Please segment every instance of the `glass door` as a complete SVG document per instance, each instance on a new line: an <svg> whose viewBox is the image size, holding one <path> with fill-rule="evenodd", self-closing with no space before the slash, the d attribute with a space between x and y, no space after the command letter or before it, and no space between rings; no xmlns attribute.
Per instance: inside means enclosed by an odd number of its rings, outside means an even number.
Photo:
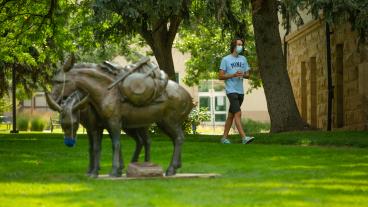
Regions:
<svg viewBox="0 0 368 207"><path fill-rule="evenodd" d="M214 120L215 124L223 124L226 120L227 104L228 106L226 96L225 97L224 93L220 93L216 92L212 97L213 103L213 109L211 113L213 114Z"/></svg>
<svg viewBox="0 0 368 207"><path fill-rule="evenodd" d="M214 126L217 125L222 125L225 123L229 104L228 103L222 82L217 82L214 80L208 80L210 81L206 81L202 82L199 88L199 107L206 107L210 116L211 117L209 121L205 122L206 124Z"/></svg>

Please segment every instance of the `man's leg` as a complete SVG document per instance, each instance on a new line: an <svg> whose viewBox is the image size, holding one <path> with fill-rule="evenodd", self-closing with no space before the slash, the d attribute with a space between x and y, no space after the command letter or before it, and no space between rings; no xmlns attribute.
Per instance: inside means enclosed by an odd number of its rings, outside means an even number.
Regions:
<svg viewBox="0 0 368 207"><path fill-rule="evenodd" d="M223 134L223 138L227 138L231 127L233 122L234 116L230 111L228 114L228 115L227 119L225 123L224 133Z"/></svg>
<svg viewBox="0 0 368 207"><path fill-rule="evenodd" d="M254 137L250 137L246 136L246 135L243 129L241 122L241 111L237 113L235 113L234 118L235 123L239 133L240 134L242 138L242 142L243 144L247 144L251 143L254 139ZM244 95L242 94L240 95L238 95L239 105L241 106L242 102L243 104Z"/></svg>
<svg viewBox="0 0 368 207"><path fill-rule="evenodd" d="M238 94L234 93L229 93L231 94L227 94L230 104L229 111L227 119L225 123L225 127L223 137L221 141L222 141L222 143L228 144L231 142L227 139L228 135L228 134L233 123L235 116L235 115L239 110L240 112L240 104L238 96Z"/></svg>
<svg viewBox="0 0 368 207"><path fill-rule="evenodd" d="M237 112L236 112L234 116L234 119L236 127L241 137L244 138L246 136L241 123L241 111Z"/></svg>

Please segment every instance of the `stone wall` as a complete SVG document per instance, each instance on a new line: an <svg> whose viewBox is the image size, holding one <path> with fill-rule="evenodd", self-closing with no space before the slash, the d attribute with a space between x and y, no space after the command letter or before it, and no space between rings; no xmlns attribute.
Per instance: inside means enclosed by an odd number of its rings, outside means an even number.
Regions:
<svg viewBox="0 0 368 207"><path fill-rule="evenodd" d="M286 40L288 44L287 59L288 71L298 107L303 119L313 126L324 129L327 128L327 77L326 54L325 27L322 21L312 21L287 36ZM332 68L332 80L335 87L334 91L333 110L333 129L340 128L358 130L367 129L367 108L368 106L366 101L368 96L367 88L368 75L366 47L362 47L358 48L358 37L356 33L351 31L350 25L347 24L333 29L333 33L331 36Z"/></svg>

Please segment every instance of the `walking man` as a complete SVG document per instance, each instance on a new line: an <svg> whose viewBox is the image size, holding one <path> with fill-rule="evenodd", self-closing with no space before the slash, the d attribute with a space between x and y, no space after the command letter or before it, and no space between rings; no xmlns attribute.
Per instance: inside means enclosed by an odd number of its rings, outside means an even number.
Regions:
<svg viewBox="0 0 368 207"><path fill-rule="evenodd" d="M222 58L219 73L219 80L225 80L225 87L226 93L230 103L229 111L227 119L225 125L223 136L221 140L222 144L230 144L231 142L228 138L228 134L230 130L232 123L235 122L236 127L242 139L242 144L247 144L253 141L255 137L250 137L246 135L242 127L241 120L241 110L240 108L244 98L243 78L249 79L249 71L250 69L246 58L240 54L243 50L243 46L244 40L237 38L231 41L230 48L230 54Z"/></svg>

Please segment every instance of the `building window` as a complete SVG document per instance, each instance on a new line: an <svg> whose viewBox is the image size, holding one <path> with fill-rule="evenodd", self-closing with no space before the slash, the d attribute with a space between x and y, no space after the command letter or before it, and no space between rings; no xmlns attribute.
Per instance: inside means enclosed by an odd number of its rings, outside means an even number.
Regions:
<svg viewBox="0 0 368 207"><path fill-rule="evenodd" d="M335 86L335 99L336 127L340 128L344 126L344 74L343 63L344 65L343 56L343 44L338 44L336 47L336 65Z"/></svg>
<svg viewBox="0 0 368 207"><path fill-rule="evenodd" d="M209 80L203 80L205 81L200 81L199 86L198 88L199 92L209 92L209 90L211 87L211 81Z"/></svg>
<svg viewBox="0 0 368 207"><path fill-rule="evenodd" d="M199 107L203 107L208 109L208 111L211 111L211 97L207 96L202 96L200 97L199 98Z"/></svg>
<svg viewBox="0 0 368 207"><path fill-rule="evenodd" d="M310 60L310 98L311 108L310 112L311 122L310 124L315 127L317 127L317 80L316 61L316 57L311 57Z"/></svg>
<svg viewBox="0 0 368 207"><path fill-rule="evenodd" d="M206 107L208 110L209 115L210 113L210 120L206 121L206 125L210 125L214 126L218 124L219 124L223 125L226 120L228 105L224 88L224 83L223 81L213 80L203 80L202 82L201 80L198 89L199 103L199 107Z"/></svg>
<svg viewBox="0 0 368 207"><path fill-rule="evenodd" d="M301 62L301 85L300 89L301 89L300 93L301 97L301 112L302 118L306 121L308 120L307 107L307 71L306 64L303 60L303 62Z"/></svg>

